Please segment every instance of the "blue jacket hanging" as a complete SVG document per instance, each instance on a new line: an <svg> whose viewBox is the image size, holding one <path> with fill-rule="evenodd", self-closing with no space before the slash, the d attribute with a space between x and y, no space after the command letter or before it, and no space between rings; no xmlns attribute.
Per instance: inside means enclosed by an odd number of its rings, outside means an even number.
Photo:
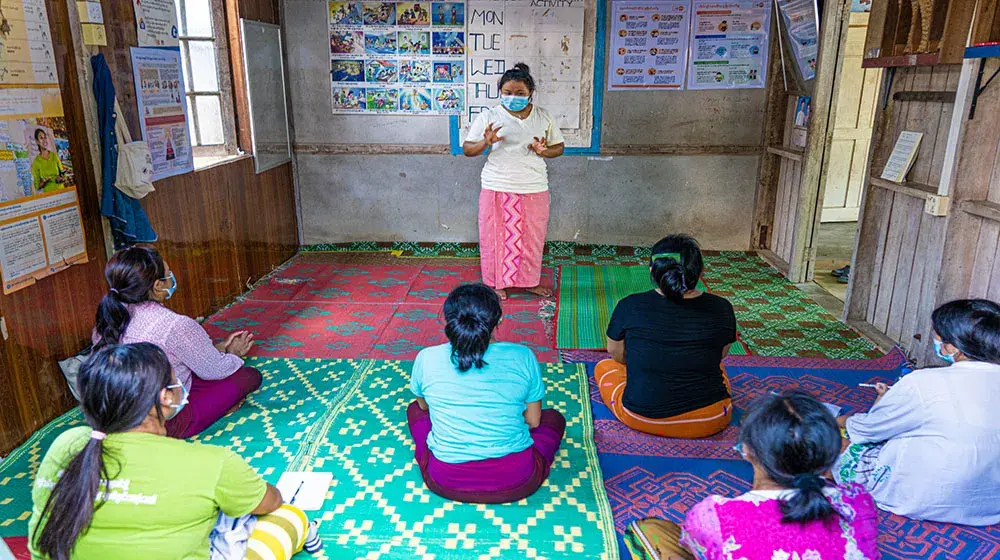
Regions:
<svg viewBox="0 0 1000 560"><path fill-rule="evenodd" d="M151 225L146 214L139 201L126 195L115 186L118 164L118 143L115 131L115 120L117 116L114 109L116 93L110 70L102 53L91 58L94 75L93 89L98 108L98 119L101 136L102 168L102 187L101 210L102 215L108 218L113 232L116 250L138 243L151 243L157 241L158 237Z"/></svg>

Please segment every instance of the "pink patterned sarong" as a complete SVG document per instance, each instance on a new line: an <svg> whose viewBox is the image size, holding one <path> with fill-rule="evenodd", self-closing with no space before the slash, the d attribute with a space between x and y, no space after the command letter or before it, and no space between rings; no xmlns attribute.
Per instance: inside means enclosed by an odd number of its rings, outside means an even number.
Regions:
<svg viewBox="0 0 1000 560"><path fill-rule="evenodd" d="M516 194L482 189L479 204L479 233L482 277L485 284L496 289L517 288L531 288L539 285L541 277L541 266L549 216L550 200L548 191L531 194Z"/></svg>

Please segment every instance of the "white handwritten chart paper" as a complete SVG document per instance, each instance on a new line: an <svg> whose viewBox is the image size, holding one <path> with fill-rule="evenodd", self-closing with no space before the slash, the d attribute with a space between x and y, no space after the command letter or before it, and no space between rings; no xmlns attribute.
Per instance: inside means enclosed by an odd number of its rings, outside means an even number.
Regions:
<svg viewBox="0 0 1000 560"><path fill-rule="evenodd" d="M608 89L683 89L685 82L690 21L690 0L615 0L612 4L610 45L610 62L608 66Z"/></svg>
<svg viewBox="0 0 1000 560"><path fill-rule="evenodd" d="M721 1L694 0L692 7L693 15L691 44L689 58L688 89L741 89L764 88L766 81L771 10L770 0L749 0Z"/></svg>
<svg viewBox="0 0 1000 560"><path fill-rule="evenodd" d="M500 95L497 83L504 72L518 62L528 63L537 86L534 102L551 113L561 128L571 130L580 128L581 100L586 3L582 0L469 0L468 5L470 14L469 27L469 67L467 120L471 121L479 113L499 104Z"/></svg>
<svg viewBox="0 0 1000 560"><path fill-rule="evenodd" d="M332 113L362 114L461 115L465 113L466 53L466 4L461 1L431 2L364 2L329 1L329 33L331 64Z"/></svg>

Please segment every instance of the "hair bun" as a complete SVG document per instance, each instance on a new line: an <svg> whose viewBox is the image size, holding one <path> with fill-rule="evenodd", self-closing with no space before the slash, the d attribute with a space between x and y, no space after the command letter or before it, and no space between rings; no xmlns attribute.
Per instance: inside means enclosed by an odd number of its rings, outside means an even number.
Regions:
<svg viewBox="0 0 1000 560"><path fill-rule="evenodd" d="M530 73L530 70L528 65L522 62L519 62L514 65L513 69L516 70L521 71L525 73Z"/></svg>

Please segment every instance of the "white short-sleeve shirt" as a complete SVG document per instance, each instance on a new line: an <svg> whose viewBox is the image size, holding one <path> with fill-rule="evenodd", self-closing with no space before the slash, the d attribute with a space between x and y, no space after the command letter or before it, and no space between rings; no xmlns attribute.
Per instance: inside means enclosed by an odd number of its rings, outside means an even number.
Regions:
<svg viewBox="0 0 1000 560"><path fill-rule="evenodd" d="M535 105L527 118L522 120L511 114L502 106L497 106L479 114L469 128L465 141L474 142L482 140L486 128L490 123L501 128L499 135L503 140L493 144L481 175L482 189L521 194L530 194L548 191L548 180L545 160L529 148L536 138L545 138L549 147L566 142L558 125L547 111Z"/></svg>

